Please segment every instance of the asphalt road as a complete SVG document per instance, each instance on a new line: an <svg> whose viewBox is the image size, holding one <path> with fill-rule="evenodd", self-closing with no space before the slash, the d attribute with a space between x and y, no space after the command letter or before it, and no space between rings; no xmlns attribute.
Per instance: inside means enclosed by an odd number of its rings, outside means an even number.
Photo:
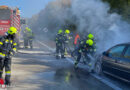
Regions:
<svg viewBox="0 0 130 90"><path fill-rule="evenodd" d="M28 50L23 49L19 50L19 54L18 52L15 57L12 60L12 76L11 80L12 82L11 86L6 89L11 90L105 90L112 90L112 88L108 86L99 80L92 76L87 72L81 69L76 70L74 69L72 64L65 59L61 59L59 60L55 59L55 56L51 55L49 55L50 51L45 47L37 43L34 48L33 50L27 49Z"/></svg>
<svg viewBox="0 0 130 90"><path fill-rule="evenodd" d="M130 90L130 83L127 83L120 80L112 77L108 75L106 75L102 73L102 75L100 76L94 73L90 73L92 74L90 75L94 77L105 84L109 86L115 90ZM41 42L37 41L40 45L44 46L49 50L55 52L54 47L55 49L55 43L53 41L45 40L47 39L43 40L39 41ZM83 68L81 69L85 70L86 73L86 66L82 64L81 65L80 63L79 68ZM66 59L70 61L68 62L74 63L73 59L72 58L68 58Z"/></svg>

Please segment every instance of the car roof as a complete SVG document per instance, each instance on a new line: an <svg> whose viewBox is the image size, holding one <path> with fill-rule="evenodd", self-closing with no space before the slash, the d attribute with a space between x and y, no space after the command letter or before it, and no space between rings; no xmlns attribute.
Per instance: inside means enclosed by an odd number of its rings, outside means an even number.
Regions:
<svg viewBox="0 0 130 90"><path fill-rule="evenodd" d="M113 48L114 47L122 45L130 45L130 42L126 43L117 44L114 46L108 49L107 51Z"/></svg>
<svg viewBox="0 0 130 90"><path fill-rule="evenodd" d="M117 44L118 45L130 45L130 42L126 43L125 43Z"/></svg>
<svg viewBox="0 0 130 90"><path fill-rule="evenodd" d="M110 49L117 46L124 45L130 45L130 42L126 43L117 44L114 46L110 48Z"/></svg>

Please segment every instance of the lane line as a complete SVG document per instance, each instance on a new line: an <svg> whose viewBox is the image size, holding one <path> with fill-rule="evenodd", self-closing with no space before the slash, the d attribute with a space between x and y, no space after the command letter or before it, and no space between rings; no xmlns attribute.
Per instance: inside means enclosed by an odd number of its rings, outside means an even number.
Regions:
<svg viewBox="0 0 130 90"><path fill-rule="evenodd" d="M37 40L36 39L37 42L46 47L51 51L55 51L55 49L50 48L50 47L43 43Z"/></svg>
<svg viewBox="0 0 130 90"><path fill-rule="evenodd" d="M74 64L74 63L70 58L66 58L70 63Z"/></svg>
<svg viewBox="0 0 130 90"><path fill-rule="evenodd" d="M110 82L107 80L97 75L91 73L91 75L100 81L107 85L115 90L124 90L122 89L111 82ZM48 48L49 50L53 51L55 50L51 48L42 42L38 41L40 44ZM66 58L70 63L74 64L74 61L72 59L68 58Z"/></svg>

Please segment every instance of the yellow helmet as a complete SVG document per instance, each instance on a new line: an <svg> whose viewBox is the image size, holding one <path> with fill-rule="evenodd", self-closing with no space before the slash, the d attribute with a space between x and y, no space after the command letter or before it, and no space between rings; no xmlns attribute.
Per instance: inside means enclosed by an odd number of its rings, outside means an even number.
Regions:
<svg viewBox="0 0 130 90"><path fill-rule="evenodd" d="M27 27L25 28L27 31L31 31L31 29Z"/></svg>
<svg viewBox="0 0 130 90"><path fill-rule="evenodd" d="M29 27L24 28L27 30L28 28Z"/></svg>
<svg viewBox="0 0 130 90"><path fill-rule="evenodd" d="M58 34L61 34L63 31L61 28L58 32Z"/></svg>
<svg viewBox="0 0 130 90"><path fill-rule="evenodd" d="M67 34L71 33L70 32L70 30L66 29L65 32Z"/></svg>
<svg viewBox="0 0 130 90"><path fill-rule="evenodd" d="M17 33L17 29L14 27L10 27L8 31L8 34L12 35Z"/></svg>
<svg viewBox="0 0 130 90"><path fill-rule="evenodd" d="M87 41L86 39L86 44L89 44L87 45L92 46L94 42L92 41L94 40L89 39Z"/></svg>
<svg viewBox="0 0 130 90"><path fill-rule="evenodd" d="M94 36L91 34L89 34L88 37L90 39L94 39Z"/></svg>

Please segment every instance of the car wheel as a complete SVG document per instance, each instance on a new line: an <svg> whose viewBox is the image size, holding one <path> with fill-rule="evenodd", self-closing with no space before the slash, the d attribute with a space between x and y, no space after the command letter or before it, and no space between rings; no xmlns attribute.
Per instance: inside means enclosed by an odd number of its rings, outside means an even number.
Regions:
<svg viewBox="0 0 130 90"><path fill-rule="evenodd" d="M95 66L95 69L94 70L96 74L101 75L102 75L102 71L101 62L98 61Z"/></svg>

